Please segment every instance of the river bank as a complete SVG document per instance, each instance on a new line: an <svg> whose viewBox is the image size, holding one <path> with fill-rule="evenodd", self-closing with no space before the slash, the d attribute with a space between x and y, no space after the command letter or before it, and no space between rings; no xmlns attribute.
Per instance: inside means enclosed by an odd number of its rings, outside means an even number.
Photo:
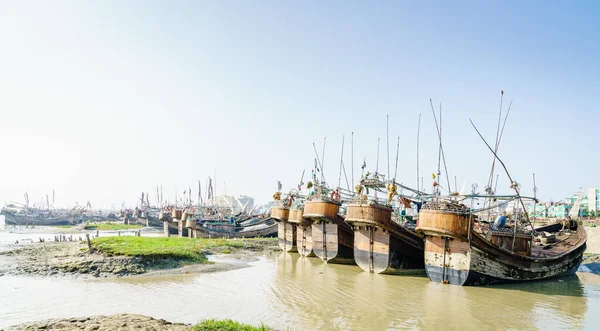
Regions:
<svg viewBox="0 0 600 331"><path fill-rule="evenodd" d="M268 331L272 329L262 325L258 327L240 323L230 320L204 320L195 325L179 323L174 323L161 319L156 319L147 316L136 314L114 314L116 315L83 317L60 319L51 319L22 324L8 327L4 331L17 331L26 330L30 331L45 330L96 330L100 331L127 330L163 330L182 331L186 330L203 331L233 330L248 331Z"/></svg>
<svg viewBox="0 0 600 331"><path fill-rule="evenodd" d="M86 242L43 242L33 243L17 249L0 252L0 275L26 275L81 278L99 278L147 275L186 274L232 270L245 267L247 263L257 260L256 254L266 251L280 250L275 239L208 239L162 238L123 236L121 237L103 237L92 240L92 253L90 253ZM215 257L220 262L213 262Z"/></svg>

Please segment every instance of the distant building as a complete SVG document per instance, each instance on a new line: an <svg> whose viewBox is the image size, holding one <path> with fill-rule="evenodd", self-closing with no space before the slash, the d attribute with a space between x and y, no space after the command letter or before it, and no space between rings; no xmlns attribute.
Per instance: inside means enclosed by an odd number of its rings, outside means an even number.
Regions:
<svg viewBox="0 0 600 331"><path fill-rule="evenodd" d="M592 187L587 189L587 200L588 206L587 210L591 212L595 212L600 210L600 188L594 187Z"/></svg>
<svg viewBox="0 0 600 331"><path fill-rule="evenodd" d="M564 202L553 203L551 202L549 203L543 203L535 205L535 214L534 211L534 206L530 205L528 208L528 212L531 217L548 218L566 218L572 206Z"/></svg>
<svg viewBox="0 0 600 331"><path fill-rule="evenodd" d="M535 217L546 218L566 218L577 200L581 197L579 212L579 217L585 217L593 213L600 213L600 187L591 187L586 190L582 190L573 194L573 196L565 198L564 201L537 204L535 207ZM527 209L532 217L534 214L534 207L532 203Z"/></svg>

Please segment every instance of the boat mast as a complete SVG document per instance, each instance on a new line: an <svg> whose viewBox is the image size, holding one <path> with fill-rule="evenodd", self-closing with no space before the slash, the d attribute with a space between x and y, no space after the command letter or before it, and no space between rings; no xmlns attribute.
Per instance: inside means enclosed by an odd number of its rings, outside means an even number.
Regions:
<svg viewBox="0 0 600 331"><path fill-rule="evenodd" d="M387 175L388 181L391 177L390 168L389 147L389 115L386 115L386 137L387 155Z"/></svg>
<svg viewBox="0 0 600 331"><path fill-rule="evenodd" d="M321 166L321 170L322 182L324 185L324 158L326 143L326 137L324 137L324 142L322 151Z"/></svg>
<svg viewBox="0 0 600 331"><path fill-rule="evenodd" d="M345 138L343 135L342 144L341 154L340 161L339 175L338 182L338 188L341 187L341 179L343 163L344 146L344 142Z"/></svg>
<svg viewBox="0 0 600 331"><path fill-rule="evenodd" d="M379 155L380 147L379 149L380 143L380 138L378 138L377 141L377 152L376 165L376 169L375 176L377 179L378 173L379 159Z"/></svg>
<svg viewBox="0 0 600 331"><path fill-rule="evenodd" d="M535 178L535 173L533 173L533 187L534 199L533 218L533 226L535 229L536 214L537 196L537 188Z"/></svg>
<svg viewBox="0 0 600 331"><path fill-rule="evenodd" d="M519 187L518 183L513 180L508 171L504 163L503 162L494 151L483 137L471 119L470 120L470 121L477 133L491 152L492 152L497 159L500 164L501 164L511 183L511 187L515 190L517 197L523 209L523 211L527 211L526 210L524 203L522 199L519 191ZM531 222L530 221L528 213L525 212L525 215L529 224L535 232L535 230Z"/></svg>
<svg viewBox="0 0 600 331"><path fill-rule="evenodd" d="M323 167L317 151L315 143L313 141L313 147L316 157L317 164L321 171L321 174L322 182L324 182L323 169ZM319 170L318 168L317 170ZM316 180L316 177L315 178Z"/></svg>
<svg viewBox="0 0 600 331"><path fill-rule="evenodd" d="M440 166L441 161L443 161L444 166L446 174L448 185L448 190L451 194L450 189L451 191L448 173L445 158L442 142L441 120L442 108L440 103L440 121L439 126L437 119L435 111L433 105L431 97L430 99L430 104L431 108L434 118L436 126L436 128L439 140L438 166L438 183L439 181L439 177L441 173Z"/></svg>
<svg viewBox="0 0 600 331"><path fill-rule="evenodd" d="M351 134L351 167L352 187L352 191L354 191L354 168L353 153L354 149L353 148L353 131Z"/></svg>
<svg viewBox="0 0 600 331"><path fill-rule="evenodd" d="M395 164L395 170L393 180L394 184L395 183L397 176L398 159L399 155L399 146L400 138L398 135L397 140L397 150ZM418 191L418 188L417 189Z"/></svg>
<svg viewBox="0 0 600 331"><path fill-rule="evenodd" d="M419 173L419 144L420 130L421 114L420 112L418 120L417 133L417 137L416 156L416 162L417 186L417 191L421 191L422 188L423 190L423 187L419 187L420 176Z"/></svg>

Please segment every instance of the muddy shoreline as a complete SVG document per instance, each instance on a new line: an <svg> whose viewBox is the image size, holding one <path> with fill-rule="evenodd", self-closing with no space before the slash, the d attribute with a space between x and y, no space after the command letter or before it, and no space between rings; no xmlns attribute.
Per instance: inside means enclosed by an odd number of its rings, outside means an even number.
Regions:
<svg viewBox="0 0 600 331"><path fill-rule="evenodd" d="M247 267L249 262L256 261L258 255L266 251L280 250L275 240L257 240L249 241L241 240L244 244L243 248L236 249L229 247L213 247L202 253L211 260L217 257L218 262L195 263L175 258L158 258L119 256L110 256L97 252L89 254L86 242L48 242L34 243L12 250L0 252L0 275L56 277L66 277L84 279L152 275L183 274L225 271Z"/></svg>
<svg viewBox="0 0 600 331"><path fill-rule="evenodd" d="M174 323L161 319L156 319L147 316L135 314L116 314L116 315L67 318L63 319L52 319L32 322L11 326L2 330L9 331L34 330L96 330L100 331L125 330L192 330L192 326L180 323Z"/></svg>

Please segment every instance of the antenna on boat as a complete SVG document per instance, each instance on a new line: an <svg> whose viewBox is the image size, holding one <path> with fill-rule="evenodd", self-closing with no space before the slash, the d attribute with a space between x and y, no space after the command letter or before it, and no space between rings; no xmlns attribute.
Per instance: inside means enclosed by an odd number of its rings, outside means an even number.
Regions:
<svg viewBox="0 0 600 331"><path fill-rule="evenodd" d="M387 173L388 181L391 177L390 168L389 149L389 115L386 115L386 136L387 154Z"/></svg>
<svg viewBox="0 0 600 331"><path fill-rule="evenodd" d="M340 164L339 173L338 184L338 188L341 187L341 179L343 163L344 146L345 138L343 134L342 145L341 153Z"/></svg>
<svg viewBox="0 0 600 331"><path fill-rule="evenodd" d="M395 183L397 174L398 161L399 153L399 146L400 138L398 135L397 140L397 149L395 165L395 171L393 179L394 184Z"/></svg>
<svg viewBox="0 0 600 331"><path fill-rule="evenodd" d="M487 142L481 134L471 119L470 120L470 121L477 133L491 152L492 152L495 157L502 166L504 169L511 183L511 187L515 190L518 199L525 213L527 220L534 231L535 231L530 221L529 216L527 212L524 204L519 191L518 184L513 180L508 171L507 168L503 162L494 151Z"/></svg>
<svg viewBox="0 0 600 331"><path fill-rule="evenodd" d="M421 113L419 113L418 123L417 130L417 137L416 156L416 161L417 181L417 191L419 191L423 188L419 186L420 177L419 172L419 143L420 131Z"/></svg>
<svg viewBox="0 0 600 331"><path fill-rule="evenodd" d="M440 122L439 126L438 123L435 111L433 105L431 97L430 99L430 103L436 126L436 128L439 140L438 166L438 178L441 173L440 168L440 162L442 159L444 166L445 170L448 184L448 190L450 193L451 187L450 189L450 184L448 176L447 166L446 165L445 156L442 144L441 118L442 110L441 103L440 106Z"/></svg>
<svg viewBox="0 0 600 331"><path fill-rule="evenodd" d="M354 191L354 170L353 153L354 149L353 148L353 131L351 134L351 173L352 187L352 191Z"/></svg>

